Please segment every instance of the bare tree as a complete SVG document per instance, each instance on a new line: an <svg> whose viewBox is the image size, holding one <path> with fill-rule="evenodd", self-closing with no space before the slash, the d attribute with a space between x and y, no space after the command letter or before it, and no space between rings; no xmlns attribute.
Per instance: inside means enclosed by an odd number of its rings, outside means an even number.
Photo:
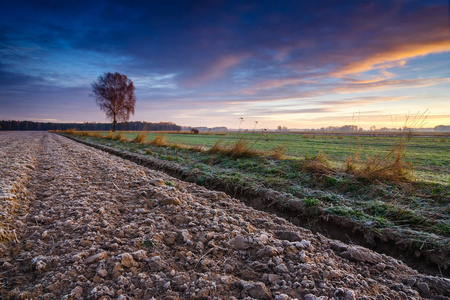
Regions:
<svg viewBox="0 0 450 300"><path fill-rule="evenodd" d="M113 121L113 132L116 131L117 122L125 122L129 120L130 114L134 114L136 99L134 92L135 88L132 81L125 75L115 72L117 73L105 73L97 78L98 79L92 83L92 94L89 95L94 98L101 110L105 112L107 117Z"/></svg>

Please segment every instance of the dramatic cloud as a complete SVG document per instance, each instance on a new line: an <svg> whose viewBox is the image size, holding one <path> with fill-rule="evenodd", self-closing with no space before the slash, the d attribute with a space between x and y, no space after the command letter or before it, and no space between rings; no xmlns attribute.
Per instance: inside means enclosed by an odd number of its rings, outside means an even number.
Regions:
<svg viewBox="0 0 450 300"><path fill-rule="evenodd" d="M122 72L135 81L138 98L135 119L148 121L173 120L183 125L219 125L232 126L238 116L258 117L269 126L282 125L272 121L282 115L287 126L306 126L295 116L304 115L311 122L308 127L323 126L321 119L347 118L355 112L375 112L389 102L392 115L424 108L437 117L444 107L450 107L448 98L450 73L448 66L450 45L448 2L443 0L417 1L268 1L111 1L4 1L0 6L0 119L57 119L61 121L103 121L104 117L88 96L91 82L104 72Z"/></svg>

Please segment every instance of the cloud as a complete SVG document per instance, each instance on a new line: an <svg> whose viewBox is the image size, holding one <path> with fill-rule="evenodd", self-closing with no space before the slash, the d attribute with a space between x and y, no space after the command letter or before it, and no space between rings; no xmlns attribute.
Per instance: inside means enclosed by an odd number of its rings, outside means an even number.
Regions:
<svg viewBox="0 0 450 300"><path fill-rule="evenodd" d="M393 46L391 49L373 54L363 58L359 61L352 61L332 72L330 75L336 77L343 77L352 74L356 74L369 71L376 69L382 69L382 70L405 65L407 60L418 57L425 56L430 54L441 53L450 51L450 42L448 38L443 35L441 39L433 43L429 43L425 40Z"/></svg>
<svg viewBox="0 0 450 300"><path fill-rule="evenodd" d="M91 81L104 72L118 71L135 80L138 105L150 113L156 110L155 118L179 116L170 110L175 107L178 113L195 108L196 113L189 113L192 122L202 115L207 119L215 109L224 115L261 113L267 116L271 114L323 113L329 110L347 111L353 106L400 101L408 108L418 104L412 100L412 93L424 95L421 99L449 90L444 85L449 83L448 75L434 59L449 51L448 6L443 0L425 1L278 1L181 1L175 6L171 2L161 1L148 4L134 0L102 2L80 0L76 2L27 2L28 5L6 4L0 14L0 76L1 99L11 98L18 112L29 103L36 100L36 107L59 103L58 109L64 110L66 103L78 98L87 103Z"/></svg>
<svg viewBox="0 0 450 300"><path fill-rule="evenodd" d="M238 55L226 55L219 57L213 61L203 69L202 69L200 74L191 77L184 80L184 84L189 87L195 87L201 85L219 78L223 77L227 71L236 66L246 59L249 56L246 54L242 54Z"/></svg>
<svg viewBox="0 0 450 300"><path fill-rule="evenodd" d="M0 88L3 89L9 89L19 87L32 85L42 83L42 78L35 76L19 73L2 70L2 66L0 63Z"/></svg>
<svg viewBox="0 0 450 300"><path fill-rule="evenodd" d="M391 8L386 7L386 12L373 15L370 22L356 15L353 18L355 29L348 33L341 36L344 40L348 37L352 39L351 43L357 41L358 45L352 49L348 49L348 55L343 57L343 62L337 66L329 75L341 78L350 75L355 75L374 70L382 71L392 68L405 66L408 60L433 54L450 52L450 37L448 13L448 5L431 5L420 7L398 5Z"/></svg>
<svg viewBox="0 0 450 300"><path fill-rule="evenodd" d="M410 79L388 80L375 81L371 82L360 81L352 82L333 88L332 91L338 93L352 93L359 92L378 91L389 90L395 88L413 88L433 86L446 83L450 83L450 78L420 78L416 79Z"/></svg>
<svg viewBox="0 0 450 300"><path fill-rule="evenodd" d="M251 113L253 115L282 115L303 114L308 114L325 113L332 112L336 111L336 110L330 107L318 107L316 108L294 109L286 109L282 110L274 109L260 109L252 110Z"/></svg>
<svg viewBox="0 0 450 300"><path fill-rule="evenodd" d="M392 97L386 96L379 97L373 96L367 96L365 97L357 97L341 99L333 100L321 100L318 102L322 105L335 107L336 106L342 106L340 107L348 106L352 107L357 106L369 104L380 103L390 102L401 101L409 99L409 97L405 96Z"/></svg>
<svg viewBox="0 0 450 300"><path fill-rule="evenodd" d="M306 79L303 77L310 77L308 76L300 76L297 78L283 78L267 80L257 83L246 89L240 92L243 94L250 95L254 95L262 92L263 93L268 90L281 88L292 87L297 87L302 85L315 84L317 83L317 80Z"/></svg>

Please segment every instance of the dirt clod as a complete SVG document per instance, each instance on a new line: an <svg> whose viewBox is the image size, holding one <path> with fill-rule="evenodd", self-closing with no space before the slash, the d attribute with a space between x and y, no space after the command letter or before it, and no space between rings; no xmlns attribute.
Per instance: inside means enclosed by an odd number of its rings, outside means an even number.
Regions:
<svg viewBox="0 0 450 300"><path fill-rule="evenodd" d="M212 192L194 184L180 181L161 172L157 172L51 133L11 132L0 132L0 160L3 164L0 170L0 211L2 218L2 238L0 248L0 299L153 299L310 299L421 299L428 297L443 299L450 296L450 283L448 279L420 274L394 258L379 254L362 247L344 244L296 226L282 218L253 209L222 193ZM164 202L177 198L176 204Z"/></svg>

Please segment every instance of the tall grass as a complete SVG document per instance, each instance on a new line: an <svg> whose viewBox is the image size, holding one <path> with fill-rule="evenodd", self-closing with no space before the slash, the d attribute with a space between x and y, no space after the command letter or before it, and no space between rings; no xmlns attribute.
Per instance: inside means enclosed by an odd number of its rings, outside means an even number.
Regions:
<svg viewBox="0 0 450 300"><path fill-rule="evenodd" d="M117 133L113 138L113 140L120 141L125 141L126 139L121 132Z"/></svg>
<svg viewBox="0 0 450 300"><path fill-rule="evenodd" d="M270 155L269 156L275 159L280 160L284 159L286 148L286 146L282 145L276 147L270 151Z"/></svg>
<svg viewBox="0 0 450 300"><path fill-rule="evenodd" d="M370 157L368 155L364 161L361 160L359 150L356 151L354 155L349 155L346 162L345 171L358 177L359 178L371 181L377 180L390 181L404 181L410 179L413 174L413 168L412 164L404 160L404 154L406 147L406 142L401 142L396 144L386 153L380 153Z"/></svg>
<svg viewBox="0 0 450 300"><path fill-rule="evenodd" d="M224 145L222 140L217 141L207 152L209 154L219 154L229 156L235 158L254 157L259 156L263 156L265 153L261 151L253 150L249 145L249 141L245 139L241 138L233 144L229 145Z"/></svg>
<svg viewBox="0 0 450 300"><path fill-rule="evenodd" d="M144 143L146 139L146 133L144 132L139 132L136 137L137 138L133 139L133 142L138 143Z"/></svg>
<svg viewBox="0 0 450 300"><path fill-rule="evenodd" d="M331 174L335 172L329 165L328 160L326 154L321 151L319 151L319 152L316 156L310 157L306 156L302 166L302 170L312 174L321 175Z"/></svg>
<svg viewBox="0 0 450 300"><path fill-rule="evenodd" d="M167 144L165 140L166 139L166 135L164 134L160 134L158 133L156 137L150 142L151 145L158 146L166 146Z"/></svg>

